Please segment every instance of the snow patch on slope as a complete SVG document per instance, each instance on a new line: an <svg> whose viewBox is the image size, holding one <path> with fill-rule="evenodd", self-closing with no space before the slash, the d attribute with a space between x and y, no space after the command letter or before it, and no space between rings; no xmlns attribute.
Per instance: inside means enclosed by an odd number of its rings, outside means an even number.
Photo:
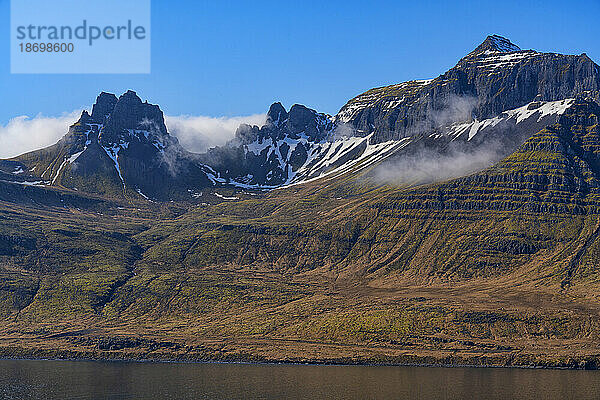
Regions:
<svg viewBox="0 0 600 400"><path fill-rule="evenodd" d="M447 130L447 134L454 139L467 135L467 141L471 140L484 129L497 126L500 122L513 120L517 125L537 115L536 122L540 122L544 117L552 115L561 115L574 103L575 99L567 99L563 100L548 102L533 102L521 107L511 110L506 111L493 118L479 121L477 120L470 122L451 125Z"/></svg>
<svg viewBox="0 0 600 400"><path fill-rule="evenodd" d="M127 148L129 143L121 143L119 144L114 144L110 147L106 146L102 146L109 158L113 161L115 168L122 183L125 189L125 184L124 179L122 175L118 161L118 157L119 151L123 148Z"/></svg>
<svg viewBox="0 0 600 400"><path fill-rule="evenodd" d="M476 58L475 64L483 71L509 67L513 66L528 58L540 55L534 51L523 51L521 52L504 54L496 52L486 52L484 57Z"/></svg>

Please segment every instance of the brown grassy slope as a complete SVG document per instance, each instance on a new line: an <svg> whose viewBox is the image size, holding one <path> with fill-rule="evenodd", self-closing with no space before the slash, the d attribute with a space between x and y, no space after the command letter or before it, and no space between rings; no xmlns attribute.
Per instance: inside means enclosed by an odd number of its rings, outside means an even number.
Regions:
<svg viewBox="0 0 600 400"><path fill-rule="evenodd" d="M0 344L6 354L68 355L98 357L206 358L258 360L365 361L572 365L574 360L594 362L599 353L600 304L598 300L599 218L596 210L598 107L581 101L557 125L535 135L514 154L488 170L458 180L411 189L372 184L368 174L336 177L279 190L252 199L198 207L178 217L159 219L130 207L105 216L88 210L41 209L3 204L2 232L14 232L5 239L2 259L2 322Z"/></svg>

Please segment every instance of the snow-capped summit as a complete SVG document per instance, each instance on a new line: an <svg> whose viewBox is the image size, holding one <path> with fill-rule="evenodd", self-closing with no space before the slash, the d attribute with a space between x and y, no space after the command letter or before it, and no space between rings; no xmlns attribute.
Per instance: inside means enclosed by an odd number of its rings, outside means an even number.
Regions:
<svg viewBox="0 0 600 400"><path fill-rule="evenodd" d="M522 51L519 47L506 38L498 35L490 35L472 52L468 55L477 55L485 53L508 53Z"/></svg>

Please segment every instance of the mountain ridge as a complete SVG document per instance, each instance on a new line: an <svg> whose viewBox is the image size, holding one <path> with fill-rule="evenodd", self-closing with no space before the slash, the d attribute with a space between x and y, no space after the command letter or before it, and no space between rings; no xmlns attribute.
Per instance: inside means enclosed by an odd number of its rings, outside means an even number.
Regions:
<svg viewBox="0 0 600 400"><path fill-rule="evenodd" d="M163 127L157 106L148 105L130 91L118 97L102 92L96 105L54 146L0 163L0 356L21 357L218 361L525 366L597 369L600 365L600 276L598 266L600 250L600 107L592 92L596 78L587 60L518 50L494 36L475 55L437 81L409 82L369 93L371 103L354 125L296 104L289 110L274 102L263 126L241 126L233 142L202 155L182 151ZM417 133L381 129L395 124L403 111L412 120L403 127L420 128ZM367 122L390 104L389 113L371 131ZM460 162L469 167L484 152L490 152L476 170L455 169ZM169 169L180 162L198 175L172 174ZM433 93L430 107L419 105L419 92ZM413 109L398 98L402 93L417 100ZM538 85L537 68L548 68L541 78L553 78ZM425 170L430 174L416 180L414 173ZM478 89L481 101L466 89ZM411 180L396 179L400 173L411 176ZM546 67L527 66L535 60ZM419 119L427 111L431 121ZM92 186L84 191L83 178Z"/></svg>
<svg viewBox="0 0 600 400"><path fill-rule="evenodd" d="M410 136L413 130L433 130L439 127L438 121L432 120L427 116L451 107L456 97L471 98L472 102L463 115L458 115L458 121L475 117L479 119L489 118L503 111L520 107L534 101L553 101L580 96L587 96L600 101L600 67L585 55L575 56L552 53L539 53L532 50L520 50L507 39L503 39L511 52L489 51L494 45L491 35L477 48L459 61L456 66L432 80L414 81L373 89L357 96L341 108L336 117L340 122L350 124L360 131L367 133L375 132L375 140L380 141Z"/></svg>
<svg viewBox="0 0 600 400"><path fill-rule="evenodd" d="M264 126L241 125L230 142L201 154L193 154L182 148L175 137L168 133L160 107L143 101L131 89L120 96L104 92L98 96L90 114L85 110L63 139L54 146L14 158L25 173L17 178L6 169L4 181L41 186L59 186L108 196L166 201L175 200L196 203L215 200L215 189L227 190L234 197L246 190L267 190L361 168L390 159L399 159L414 151L425 149L434 154L447 152L448 147L471 152L478 147L489 147L491 142L501 143L502 152L490 159L490 164L507 155L534 133L540 130L543 123L554 123L561 111L560 106L534 123L532 119L522 125L523 117L517 116L514 125L508 122L513 114L525 115L532 109L544 110L555 102L584 96L598 101L600 90L600 68L585 56L567 56L523 50L502 36L492 35L459 61L456 66L433 80L414 81L373 89L353 99L333 117L298 104L287 110L278 102L271 104ZM566 79L556 82L556 74L565 74Z"/></svg>

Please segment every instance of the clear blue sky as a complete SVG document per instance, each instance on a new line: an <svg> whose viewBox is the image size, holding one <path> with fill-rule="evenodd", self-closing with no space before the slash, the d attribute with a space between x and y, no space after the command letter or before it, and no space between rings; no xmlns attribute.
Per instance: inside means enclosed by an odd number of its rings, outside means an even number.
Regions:
<svg viewBox="0 0 600 400"><path fill-rule="evenodd" d="M11 75L9 55L9 0L0 0L0 12L2 24L0 39L0 86L2 93L0 124L17 115L55 115L90 105L100 91L122 92L133 88L145 99L159 104L168 115L188 114L193 115L228 116L263 113L273 101L280 101L287 107L294 103L302 103L323 112L336 113L346 100L369 88L414 79L434 77L451 67L489 34L499 34L507 37L522 48L573 54L585 53L600 63L600 0L547 1L363 1L197 1L152 0L152 73L148 75Z"/></svg>

